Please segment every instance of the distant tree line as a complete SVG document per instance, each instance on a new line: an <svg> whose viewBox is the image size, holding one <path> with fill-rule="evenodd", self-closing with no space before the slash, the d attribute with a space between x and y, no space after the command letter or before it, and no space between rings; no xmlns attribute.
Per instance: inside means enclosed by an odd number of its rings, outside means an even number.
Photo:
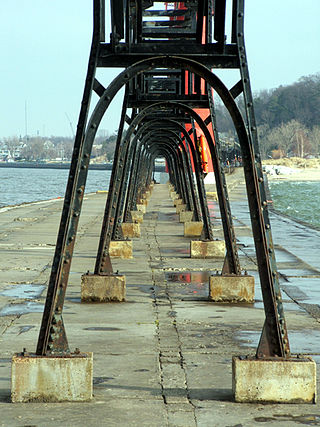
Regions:
<svg viewBox="0 0 320 427"><path fill-rule="evenodd" d="M3 138L0 142L0 152L4 151L8 153L6 157L14 160L37 161L71 161L74 142L74 138L54 136L48 137L34 136L36 137L20 137L14 136L12 137ZM92 152L92 158L102 157L102 160L112 160L113 158L116 140L116 136L114 133L113 135L99 136L94 141Z"/></svg>
<svg viewBox="0 0 320 427"><path fill-rule="evenodd" d="M287 86L281 86L272 90L264 90L254 95L254 105L260 143L262 158L268 157L272 154L279 157L296 155L300 157L313 156L319 156L320 148L320 125L319 121L320 111L320 72L319 74L303 77L299 81ZM219 131L230 135L234 135L234 128L230 118L225 108L218 103L216 107L217 122ZM242 98L237 102L241 110L244 111Z"/></svg>

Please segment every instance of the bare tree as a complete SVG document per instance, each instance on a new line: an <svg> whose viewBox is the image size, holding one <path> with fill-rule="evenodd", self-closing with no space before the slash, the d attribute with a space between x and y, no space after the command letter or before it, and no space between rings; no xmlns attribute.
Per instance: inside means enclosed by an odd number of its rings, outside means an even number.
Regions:
<svg viewBox="0 0 320 427"><path fill-rule="evenodd" d="M11 157L14 158L16 150L21 146L21 143L18 137L17 136L13 136L13 137L4 138L4 141L8 150L9 150Z"/></svg>
<svg viewBox="0 0 320 427"><path fill-rule="evenodd" d="M314 126L309 133L309 139L312 149L312 153L319 157L320 153L320 126Z"/></svg>

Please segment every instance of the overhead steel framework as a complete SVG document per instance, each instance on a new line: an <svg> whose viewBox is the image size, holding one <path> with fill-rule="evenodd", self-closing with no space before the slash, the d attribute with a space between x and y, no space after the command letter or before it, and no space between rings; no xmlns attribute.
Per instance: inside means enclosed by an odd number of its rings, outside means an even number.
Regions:
<svg viewBox="0 0 320 427"><path fill-rule="evenodd" d="M94 274L114 275L109 253L110 241L123 239L121 223L131 221L131 212L134 211L152 182L154 160L161 155L166 159L171 183L197 221L201 220L204 224L202 240L213 240L213 235L203 181L206 169L198 144L199 135L204 135L213 166L226 246L226 258L221 274L241 275L240 266L225 179L221 165L221 150L214 109L213 91L219 95L230 115L236 130L241 151L265 312L265 322L257 352L257 358L270 357L290 358L290 353L267 206L244 40L244 0L232 0L231 22L227 22L226 0L187 0L183 2L171 2L147 0L111 0L107 19L111 19L110 43L105 41L105 1L94 0L94 30L87 74L75 141L74 149L48 291L37 348L37 355L64 354L70 352L62 317L63 307L86 182L92 144L100 123L111 102L121 88L125 90L109 189L102 226ZM125 68L106 89L96 78L97 67L116 67ZM218 68L239 70L239 82L229 90L212 70ZM245 117L241 114L235 100L241 93L244 99ZM89 111L93 91L100 97L89 119Z"/></svg>

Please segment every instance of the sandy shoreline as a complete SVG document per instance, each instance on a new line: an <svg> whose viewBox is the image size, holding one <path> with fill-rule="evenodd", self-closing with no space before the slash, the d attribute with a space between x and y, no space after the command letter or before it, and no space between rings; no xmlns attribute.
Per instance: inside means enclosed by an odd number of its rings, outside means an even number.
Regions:
<svg viewBox="0 0 320 427"><path fill-rule="evenodd" d="M269 181L279 181L283 180L288 181L320 181L320 168L307 168L303 169L296 169L296 172L289 174L271 175L267 175Z"/></svg>

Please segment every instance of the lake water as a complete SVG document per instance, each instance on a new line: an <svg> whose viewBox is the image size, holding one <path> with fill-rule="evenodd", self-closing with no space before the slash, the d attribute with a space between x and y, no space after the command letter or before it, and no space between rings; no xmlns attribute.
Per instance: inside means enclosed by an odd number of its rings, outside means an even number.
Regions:
<svg viewBox="0 0 320 427"><path fill-rule="evenodd" d="M269 186L273 202L274 208L278 211L301 221L308 223L315 227L320 228L320 211L319 207L320 195L320 181L270 181Z"/></svg>
<svg viewBox="0 0 320 427"><path fill-rule="evenodd" d="M49 169L7 168L0 168L0 207L50 199L60 197L64 197L69 170L59 169ZM108 190L111 171L97 170L89 170L86 188L87 193L99 190Z"/></svg>
<svg viewBox="0 0 320 427"><path fill-rule="evenodd" d="M69 171L65 169L56 169L0 168L0 207L51 199L60 197L64 197ZM108 190L111 173L111 170L91 170L89 169L85 193L91 193L100 190ZM155 177L158 181L160 173L156 172Z"/></svg>

